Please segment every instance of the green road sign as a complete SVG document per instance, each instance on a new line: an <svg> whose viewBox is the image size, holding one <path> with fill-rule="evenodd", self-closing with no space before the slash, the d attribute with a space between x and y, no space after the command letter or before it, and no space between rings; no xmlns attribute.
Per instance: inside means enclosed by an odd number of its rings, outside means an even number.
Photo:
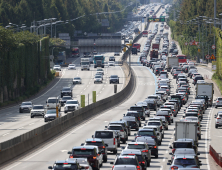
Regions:
<svg viewBox="0 0 222 170"><path fill-rule="evenodd" d="M93 93L93 103L97 102L96 101L96 91L91 92Z"/></svg>
<svg viewBox="0 0 222 170"><path fill-rule="evenodd" d="M165 18L148 18L148 22L165 22Z"/></svg>
<svg viewBox="0 0 222 170"><path fill-rule="evenodd" d="M85 95L81 95L81 107L84 108L85 106Z"/></svg>

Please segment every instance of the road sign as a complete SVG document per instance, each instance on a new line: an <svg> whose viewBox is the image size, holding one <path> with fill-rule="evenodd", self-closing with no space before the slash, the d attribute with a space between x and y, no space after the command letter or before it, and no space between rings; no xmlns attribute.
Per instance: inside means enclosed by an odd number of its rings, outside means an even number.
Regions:
<svg viewBox="0 0 222 170"><path fill-rule="evenodd" d="M205 57L206 59L210 59L211 56L210 55L206 55Z"/></svg>
<svg viewBox="0 0 222 170"><path fill-rule="evenodd" d="M193 42L188 43L191 45L193 45Z"/></svg>
<svg viewBox="0 0 222 170"><path fill-rule="evenodd" d="M165 22L165 18L148 18L148 21L151 22Z"/></svg>
<svg viewBox="0 0 222 170"><path fill-rule="evenodd" d="M188 44L186 41L185 43L186 47Z"/></svg>
<svg viewBox="0 0 222 170"><path fill-rule="evenodd" d="M198 45L199 42L195 42L195 45Z"/></svg>
<svg viewBox="0 0 222 170"><path fill-rule="evenodd" d="M211 60L215 59L215 56L212 54L210 58Z"/></svg>
<svg viewBox="0 0 222 170"><path fill-rule="evenodd" d="M201 49L198 49L198 52L201 52Z"/></svg>
<svg viewBox="0 0 222 170"><path fill-rule="evenodd" d="M212 49L216 49L216 46L214 45L212 45Z"/></svg>

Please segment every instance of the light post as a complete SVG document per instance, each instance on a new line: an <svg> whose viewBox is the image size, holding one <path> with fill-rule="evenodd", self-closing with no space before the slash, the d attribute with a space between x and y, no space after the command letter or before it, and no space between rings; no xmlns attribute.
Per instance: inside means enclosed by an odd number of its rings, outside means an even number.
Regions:
<svg viewBox="0 0 222 170"><path fill-rule="evenodd" d="M221 31L222 29L222 17L221 19ZM222 16L222 13L218 14L221 16Z"/></svg>

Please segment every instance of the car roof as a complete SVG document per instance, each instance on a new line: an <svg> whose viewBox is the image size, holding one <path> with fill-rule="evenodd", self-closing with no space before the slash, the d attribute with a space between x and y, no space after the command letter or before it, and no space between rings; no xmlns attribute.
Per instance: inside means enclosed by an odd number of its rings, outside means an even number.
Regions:
<svg viewBox="0 0 222 170"><path fill-rule="evenodd" d="M142 144L147 144L144 142L129 142L128 145L131 144L139 144L137 145Z"/></svg>
<svg viewBox="0 0 222 170"><path fill-rule="evenodd" d="M98 142L102 142L103 140L99 138L89 138L84 141L86 142L94 141Z"/></svg>
<svg viewBox="0 0 222 170"><path fill-rule="evenodd" d="M44 106L42 105L33 105L36 106Z"/></svg>
<svg viewBox="0 0 222 170"><path fill-rule="evenodd" d="M98 150L98 146L76 146L72 148L75 149L82 149L83 148L88 149L92 149L97 148Z"/></svg>
<svg viewBox="0 0 222 170"><path fill-rule="evenodd" d="M153 131L153 129L139 129L138 132L143 131Z"/></svg>
<svg viewBox="0 0 222 170"><path fill-rule="evenodd" d="M64 163L68 163L75 164L76 163L76 159L72 159L72 160L67 159L65 160L58 160L54 162L57 164Z"/></svg>
<svg viewBox="0 0 222 170"><path fill-rule="evenodd" d="M142 154L140 150L132 149L124 149L123 151L122 149L121 155L127 154L131 154L140 155Z"/></svg>
<svg viewBox="0 0 222 170"><path fill-rule="evenodd" d="M135 159L137 157L134 155L130 155L128 156L126 157L130 158ZM120 158L124 158L127 156L120 156L122 155L116 157L118 158L116 159Z"/></svg>
<svg viewBox="0 0 222 170"><path fill-rule="evenodd" d="M174 159L179 159L183 158L194 159L194 156L192 155L175 155Z"/></svg>

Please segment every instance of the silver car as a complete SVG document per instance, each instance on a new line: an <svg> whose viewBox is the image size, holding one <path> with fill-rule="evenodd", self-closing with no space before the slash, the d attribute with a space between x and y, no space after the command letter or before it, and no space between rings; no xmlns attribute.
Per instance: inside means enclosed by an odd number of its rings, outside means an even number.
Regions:
<svg viewBox="0 0 222 170"><path fill-rule="evenodd" d="M215 106L215 108L220 107L222 107L222 97L218 97L215 101L216 101Z"/></svg>

